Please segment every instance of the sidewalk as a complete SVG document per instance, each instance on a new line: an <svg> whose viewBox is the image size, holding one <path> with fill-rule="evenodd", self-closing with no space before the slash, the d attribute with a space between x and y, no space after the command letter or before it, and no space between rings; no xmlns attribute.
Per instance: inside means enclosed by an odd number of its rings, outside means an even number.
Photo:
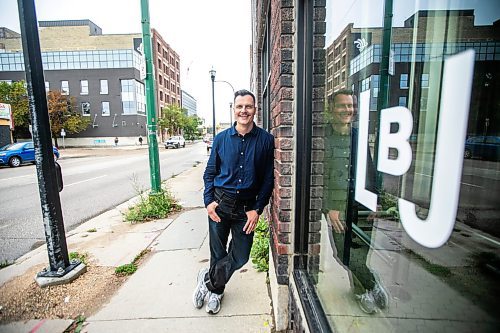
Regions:
<svg viewBox="0 0 500 333"><path fill-rule="evenodd" d="M122 222L121 212L129 207L130 201L85 223L68 233L67 242L71 251L88 252L94 260L93 265L115 267L131 262L138 253L147 248L151 250L147 260L140 265L138 270L120 287L109 303L104 305L98 312L86 319L87 324L81 332L271 332L272 321L270 301L266 280L266 274L257 272L250 262L234 274L226 289L221 310L217 315L209 315L203 309L194 309L191 299L196 283L196 275L200 268L208 265L209 257L207 218L202 199L203 184L202 175L205 165L203 163L167 181L168 187L184 208L183 212L172 219L166 219L132 225ZM36 320L0 325L0 332L36 332L63 332L72 322L67 320ZM45 245L18 259L15 264L0 270L0 285L36 265L47 261ZM87 233L90 228L95 228L97 232Z"/></svg>

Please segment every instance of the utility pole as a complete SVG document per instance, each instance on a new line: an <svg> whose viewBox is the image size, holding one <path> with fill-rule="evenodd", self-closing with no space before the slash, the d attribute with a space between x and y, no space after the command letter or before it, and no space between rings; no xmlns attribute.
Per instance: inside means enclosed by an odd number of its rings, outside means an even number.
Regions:
<svg viewBox="0 0 500 333"><path fill-rule="evenodd" d="M49 262L49 267L38 273L36 279L37 283L41 286L49 286L69 282L87 270L78 260L70 262L68 252L58 187L58 179L62 180L56 170L56 165L54 161L48 109L38 30L34 0L18 0L18 5L27 88L29 99L29 107L32 120L32 133L35 151L36 170L37 174L42 214L45 232Z"/></svg>
<svg viewBox="0 0 500 333"><path fill-rule="evenodd" d="M143 43L146 67L146 76L145 80L146 94L146 103L148 139L148 143L150 170L151 190L151 194L158 194L162 192L157 138L156 133L157 131L156 106L154 95L154 81L152 57L152 49L149 12L149 0L141 0L141 19L142 27Z"/></svg>

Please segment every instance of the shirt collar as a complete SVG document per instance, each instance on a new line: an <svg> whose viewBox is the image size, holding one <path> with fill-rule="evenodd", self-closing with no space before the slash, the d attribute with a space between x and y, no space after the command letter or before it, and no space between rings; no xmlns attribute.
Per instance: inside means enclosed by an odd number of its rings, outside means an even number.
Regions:
<svg viewBox="0 0 500 333"><path fill-rule="evenodd" d="M230 134L231 136L236 135L237 137L238 133L235 127L236 127L237 122L235 121L230 129ZM246 134L252 134L250 135L256 136L257 134L257 126L255 122L253 122L253 126L251 131L248 133Z"/></svg>

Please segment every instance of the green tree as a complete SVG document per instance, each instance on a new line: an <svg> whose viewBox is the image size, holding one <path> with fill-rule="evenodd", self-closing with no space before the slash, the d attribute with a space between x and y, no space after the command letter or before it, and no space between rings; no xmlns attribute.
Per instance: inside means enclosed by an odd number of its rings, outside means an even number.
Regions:
<svg viewBox="0 0 500 333"><path fill-rule="evenodd" d="M86 129L90 123L90 118L82 116L82 114L77 110L75 98L67 95L63 95L60 91L49 91L47 95L49 116L50 120L51 131L55 146L58 147L58 143L57 139L63 127L68 134L78 133Z"/></svg>
<svg viewBox="0 0 500 333"><path fill-rule="evenodd" d="M158 122L161 128L167 130L170 136L174 135L179 133L182 128L184 124L186 115L184 110L180 107L176 105L169 105L163 108L162 113L162 118Z"/></svg>
<svg viewBox="0 0 500 333"><path fill-rule="evenodd" d="M10 104L14 122L15 129L20 128L28 129L30 122L30 118L28 96L24 81L18 81L11 84L4 82L0 82L0 103Z"/></svg>
<svg viewBox="0 0 500 333"><path fill-rule="evenodd" d="M198 138L202 136L200 132L199 127L202 123L202 121L199 117L195 116L187 116L184 125L183 129L185 137L189 140L193 140Z"/></svg>

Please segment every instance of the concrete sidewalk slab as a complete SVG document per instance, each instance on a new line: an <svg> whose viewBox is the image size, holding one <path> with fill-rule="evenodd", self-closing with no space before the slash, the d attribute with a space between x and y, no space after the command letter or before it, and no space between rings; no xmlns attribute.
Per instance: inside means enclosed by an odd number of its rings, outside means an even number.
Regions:
<svg viewBox="0 0 500 333"><path fill-rule="evenodd" d="M184 208L204 207L203 196L203 181L202 179L205 168L205 163L202 163L186 171L181 174L167 180L166 184L171 193L179 202Z"/></svg>
<svg viewBox="0 0 500 333"><path fill-rule="evenodd" d="M0 332L5 333L63 333L71 324L74 320L69 320L55 319L51 320L45 319L40 320L32 320L16 322L4 325L0 325Z"/></svg>
<svg viewBox="0 0 500 333"><path fill-rule="evenodd" d="M170 318L174 319L205 318L206 322L199 322L198 330L203 328L215 318L239 318L243 320L249 317L259 318L258 322L254 322L248 327L264 326L264 322L271 322L271 310L266 281L266 274L257 272L248 264L234 274L226 290L221 311L215 316L207 314L204 309L195 309L191 301L192 293L196 284L196 275L200 268L208 265L208 246L203 246L202 251L192 250L167 251L156 253L132 276L113 298L110 303L95 315L87 319L89 323L89 332L92 332L93 323L107 321L120 321L128 322L137 319L161 319ZM241 331L241 326L233 326L232 332ZM229 323L221 322L222 327L228 327Z"/></svg>
<svg viewBox="0 0 500 333"><path fill-rule="evenodd" d="M199 249L207 236L208 230L207 211L203 208L188 211L180 215L170 226L168 232L162 233L162 235L158 237L153 248L156 251L184 249Z"/></svg>

